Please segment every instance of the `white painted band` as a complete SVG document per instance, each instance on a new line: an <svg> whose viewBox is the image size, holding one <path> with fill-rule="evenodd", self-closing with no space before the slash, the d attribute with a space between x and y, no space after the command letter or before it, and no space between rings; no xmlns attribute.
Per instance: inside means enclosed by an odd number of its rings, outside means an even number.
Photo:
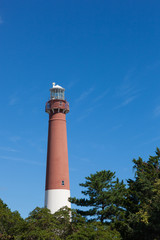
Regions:
<svg viewBox="0 0 160 240"><path fill-rule="evenodd" d="M70 208L71 208L71 204L68 200L68 199L70 196L70 190L62 189L55 189L51 190L46 190L45 193L45 207L46 207L52 212L50 213L55 213L57 211L61 208L65 206L69 207Z"/></svg>

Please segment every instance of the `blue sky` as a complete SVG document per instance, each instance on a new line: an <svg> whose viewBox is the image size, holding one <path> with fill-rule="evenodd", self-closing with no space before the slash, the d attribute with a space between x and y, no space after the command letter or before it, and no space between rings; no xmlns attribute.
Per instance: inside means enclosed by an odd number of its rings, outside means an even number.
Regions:
<svg viewBox="0 0 160 240"><path fill-rule="evenodd" d="M147 160L149 155L154 155L156 147L160 146L160 22L160 4L158 0L152 1L125 0L121 1L115 0L111 1L79 0L75 1L33 0L1 0L0 5L0 76L1 90L0 99L1 103L0 140L0 197L13 210L18 210L24 218L37 206L43 207L44 203L48 124L48 116L45 112L45 103L49 98L49 89L54 81L66 89L66 98L70 105L70 112L67 116L67 126L71 195L80 196L81 189L79 183L84 182L84 178L90 174L103 169L114 171L120 179L134 178L132 159L140 156Z"/></svg>

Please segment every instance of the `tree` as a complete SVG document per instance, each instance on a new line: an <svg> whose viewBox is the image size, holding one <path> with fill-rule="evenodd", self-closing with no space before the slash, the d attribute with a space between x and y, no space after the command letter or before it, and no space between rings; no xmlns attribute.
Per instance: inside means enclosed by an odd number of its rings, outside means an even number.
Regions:
<svg viewBox="0 0 160 240"><path fill-rule="evenodd" d="M0 239L4 240L7 239L14 239L18 238L21 234L23 227L24 221L21 217L19 213L16 211L12 212L8 207L6 204L5 205L1 199L0 200Z"/></svg>
<svg viewBox="0 0 160 240"><path fill-rule="evenodd" d="M56 234L54 233L55 223L53 217L50 212L47 208L41 208L37 207L30 213L28 218L25 219L26 225L25 230L22 234L21 239L28 240L44 240L42 239L50 240L54 239L59 240L58 236L56 239Z"/></svg>
<svg viewBox="0 0 160 240"><path fill-rule="evenodd" d="M86 219L79 214L74 210L69 209L65 207L53 214L51 214L49 210L45 208L37 208L32 211L27 219L26 218L27 227L24 232L21 236L21 240L59 240L107 240L112 240L110 239L120 240L120 234L116 230L112 230L107 226L103 226L102 224L94 222L94 223L87 222Z"/></svg>
<svg viewBox="0 0 160 240"><path fill-rule="evenodd" d="M72 232L71 228L70 219L71 210L66 207L61 209L55 213L51 214L50 210L46 208L41 208L37 207L30 213L28 218L26 220L26 228L22 236L22 239L29 240L38 240L44 240L42 239L49 240L55 240L66 239L67 236Z"/></svg>
<svg viewBox="0 0 160 240"><path fill-rule="evenodd" d="M112 230L109 226L104 225L106 224L102 224L99 222L86 222L82 224L80 228L80 225L76 232L74 232L66 238L68 239L66 240L121 240L121 238L120 233L115 230L116 229Z"/></svg>
<svg viewBox="0 0 160 240"><path fill-rule="evenodd" d="M78 214L76 210L72 210L71 216L71 220L70 224L71 224L72 231L68 236L66 239L69 240L121 240L121 237L119 232L118 232L114 229L112 229L108 226L99 222L91 221L87 221L85 217L83 217L79 214Z"/></svg>
<svg viewBox="0 0 160 240"><path fill-rule="evenodd" d="M156 156L150 156L147 162L143 161L142 158L135 159L133 160L135 172L135 180L129 179L128 182L128 187L127 196L125 204L126 207L125 220L124 222L119 223L119 229L124 239L129 240L140 240L138 239L147 240L160 240L160 221L159 217L160 213L160 157L160 151L157 147Z"/></svg>
<svg viewBox="0 0 160 240"><path fill-rule="evenodd" d="M100 220L100 223L113 221L118 218L121 213L122 215L124 210L123 207L124 197L126 189L124 184L122 180L121 183L118 178L114 181L115 175L115 173L108 171L102 170L104 171L96 172L95 174L91 174L90 176L85 178L87 182L79 184L87 190L82 191L82 193L87 197L79 199L75 198L70 198L70 201L78 206L84 207L88 207L90 209L86 210L80 210L79 208L78 213L79 213L83 216L88 216L90 220Z"/></svg>

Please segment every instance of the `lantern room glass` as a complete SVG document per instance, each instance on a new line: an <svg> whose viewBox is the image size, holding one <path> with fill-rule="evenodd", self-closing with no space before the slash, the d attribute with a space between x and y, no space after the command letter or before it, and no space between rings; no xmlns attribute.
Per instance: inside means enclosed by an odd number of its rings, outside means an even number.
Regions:
<svg viewBox="0 0 160 240"><path fill-rule="evenodd" d="M51 99L60 99L64 100L64 89L60 89L58 88L56 89L51 89Z"/></svg>

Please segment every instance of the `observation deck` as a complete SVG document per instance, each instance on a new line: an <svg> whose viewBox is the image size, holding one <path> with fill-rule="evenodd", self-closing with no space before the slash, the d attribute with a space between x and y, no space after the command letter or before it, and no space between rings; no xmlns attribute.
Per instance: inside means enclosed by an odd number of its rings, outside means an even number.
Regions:
<svg viewBox="0 0 160 240"><path fill-rule="evenodd" d="M69 103L67 101L63 100L60 100L56 99L54 100L50 100L46 103L45 110L47 113L51 113L51 112L55 113L57 112L61 112L65 113L65 114L69 112Z"/></svg>

